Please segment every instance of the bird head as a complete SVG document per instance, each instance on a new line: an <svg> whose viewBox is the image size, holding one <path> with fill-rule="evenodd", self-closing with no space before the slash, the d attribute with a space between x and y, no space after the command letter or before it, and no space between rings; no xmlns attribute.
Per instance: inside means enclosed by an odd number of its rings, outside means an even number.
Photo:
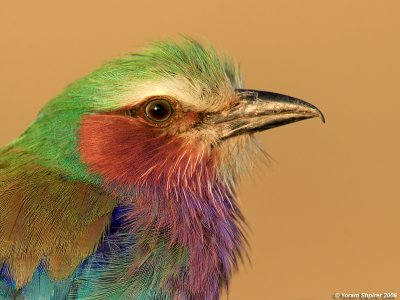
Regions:
<svg viewBox="0 0 400 300"><path fill-rule="evenodd" d="M57 164L67 176L98 182L105 182L111 186L127 187L134 186L166 186L189 185L200 178L204 182L234 180L258 148L253 133L271 128L314 117L323 118L322 114L315 106L295 98L275 93L244 89L239 69L236 63L229 59L218 55L212 48L205 47L190 39L179 42L165 41L152 44L141 52L111 61L87 76L71 85L42 110L37 120L19 141L41 156L43 164Z"/></svg>

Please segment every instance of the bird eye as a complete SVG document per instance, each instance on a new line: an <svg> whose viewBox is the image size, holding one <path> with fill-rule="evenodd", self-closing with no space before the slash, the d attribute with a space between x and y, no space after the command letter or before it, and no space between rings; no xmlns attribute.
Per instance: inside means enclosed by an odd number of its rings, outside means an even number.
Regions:
<svg viewBox="0 0 400 300"><path fill-rule="evenodd" d="M145 110L146 115L151 121L158 122L164 122L168 120L172 115L173 111L172 106L169 102L163 99L158 99L151 101L146 105Z"/></svg>

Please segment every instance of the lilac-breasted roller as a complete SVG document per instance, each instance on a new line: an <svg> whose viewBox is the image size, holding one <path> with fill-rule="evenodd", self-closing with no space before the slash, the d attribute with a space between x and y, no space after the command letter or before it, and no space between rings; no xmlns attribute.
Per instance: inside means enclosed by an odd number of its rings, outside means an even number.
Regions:
<svg viewBox="0 0 400 300"><path fill-rule="evenodd" d="M190 39L179 42L165 41L151 44L141 52L111 61L68 87L43 108L34 122L19 138L0 150L0 299L197 299L218 299L221 289L228 286L231 275L246 248L243 226L244 219L236 203L236 191L238 178L262 152L253 133L286 124L323 115L315 106L295 98L276 93L244 89L237 64Z"/></svg>

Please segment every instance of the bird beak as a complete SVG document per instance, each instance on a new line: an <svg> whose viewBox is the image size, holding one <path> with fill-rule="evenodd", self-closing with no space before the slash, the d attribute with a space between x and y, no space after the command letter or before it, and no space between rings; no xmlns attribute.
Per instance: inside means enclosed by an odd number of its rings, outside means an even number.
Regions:
<svg viewBox="0 0 400 300"><path fill-rule="evenodd" d="M261 131L291 123L311 118L318 117L325 123L325 119L321 111L316 107L308 102L285 95L269 92L254 90L237 89L236 92L238 100L237 104L228 110L211 116L208 121L219 129L220 139L225 139L242 134Z"/></svg>

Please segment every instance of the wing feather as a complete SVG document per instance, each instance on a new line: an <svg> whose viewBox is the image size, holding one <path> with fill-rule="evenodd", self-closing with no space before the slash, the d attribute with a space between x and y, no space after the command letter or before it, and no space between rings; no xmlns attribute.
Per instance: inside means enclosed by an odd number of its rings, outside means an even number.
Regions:
<svg viewBox="0 0 400 300"><path fill-rule="evenodd" d="M110 221L112 212L118 201L99 187L84 182L69 180L59 172L37 165L29 154L17 149L10 149L0 155L0 262L6 262L17 284L17 288L29 282L41 261L45 260L48 265L50 275L55 279L59 280L67 277L75 270L78 265L96 249Z"/></svg>

